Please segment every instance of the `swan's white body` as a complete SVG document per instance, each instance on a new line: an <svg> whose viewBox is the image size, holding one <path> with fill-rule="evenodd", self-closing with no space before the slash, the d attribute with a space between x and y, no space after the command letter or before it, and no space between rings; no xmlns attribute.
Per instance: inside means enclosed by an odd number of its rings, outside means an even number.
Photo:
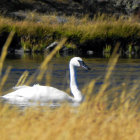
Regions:
<svg viewBox="0 0 140 140"><path fill-rule="evenodd" d="M85 65L80 57L75 57L71 59L69 64L70 74L70 88L73 95L73 97L69 96L68 94L63 91L60 90L53 87L45 86L37 85L39 84L32 86L24 86L14 87L15 91L7 94L3 96L2 97L2 98L10 103L15 104L26 104L30 102L38 102L42 103L53 102L53 103L62 102L81 103L83 100L83 96L79 89L78 88L76 78L76 67L78 67L82 66L87 69L89 68ZM83 65L79 64L82 62Z"/></svg>

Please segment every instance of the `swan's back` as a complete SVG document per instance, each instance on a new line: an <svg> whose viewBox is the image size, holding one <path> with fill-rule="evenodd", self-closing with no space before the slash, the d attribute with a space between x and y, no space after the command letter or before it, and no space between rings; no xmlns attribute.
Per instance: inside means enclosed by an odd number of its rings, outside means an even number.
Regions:
<svg viewBox="0 0 140 140"><path fill-rule="evenodd" d="M68 101L72 101L72 98L69 96L64 92L60 90L53 87L37 85L35 85L31 87L29 86L25 86L15 87L16 91L15 91L3 96L3 98L8 100L11 101L15 102L20 101L18 102L25 101L34 101L47 102L51 101L55 102L60 101L58 102Z"/></svg>

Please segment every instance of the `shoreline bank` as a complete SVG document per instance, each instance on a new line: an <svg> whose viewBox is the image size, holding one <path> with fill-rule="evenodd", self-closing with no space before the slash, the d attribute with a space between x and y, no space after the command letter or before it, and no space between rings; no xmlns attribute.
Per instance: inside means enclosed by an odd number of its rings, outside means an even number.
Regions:
<svg viewBox="0 0 140 140"><path fill-rule="evenodd" d="M118 20L114 17L108 17L105 15L98 16L91 20L86 17L78 19L73 16L69 17L60 17L52 15L46 17L43 15L38 15L41 19L39 22L35 20L27 20L21 21L13 20L8 18L0 17L0 43L1 49L6 40L9 33L13 30L16 32L12 42L10 46L10 50L13 51L22 47L25 51L28 50L31 52L39 52L44 51L52 42L59 41L63 38L67 38L68 40L65 46L68 49L81 51L79 52L83 53L90 51L99 54L104 53L102 52L107 52L111 53L118 42L120 45L120 51L123 53L140 53L140 22L134 22L134 19L130 18L128 19L124 19L121 16ZM65 22L60 22L59 18L60 19ZM37 17L35 14L33 18Z"/></svg>

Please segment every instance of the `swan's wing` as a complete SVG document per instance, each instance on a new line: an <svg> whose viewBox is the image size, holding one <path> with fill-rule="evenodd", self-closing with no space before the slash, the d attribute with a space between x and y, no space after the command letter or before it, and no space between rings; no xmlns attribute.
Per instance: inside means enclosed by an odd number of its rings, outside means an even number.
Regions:
<svg viewBox="0 0 140 140"><path fill-rule="evenodd" d="M50 100L48 101L59 102L63 102L68 101L69 102L73 102L73 98L67 94L67 93L63 91L53 87L48 87L47 85L46 89L46 93L48 93L43 95L46 96L46 99ZM45 99L45 97L43 98Z"/></svg>
<svg viewBox="0 0 140 140"><path fill-rule="evenodd" d="M58 102L73 100L72 99L69 95L62 91L53 87L45 86L35 85L31 87L29 86L20 86L16 88L16 91L9 93L3 96L6 99L16 101L14 100L19 101L34 101L47 102L51 101Z"/></svg>
<svg viewBox="0 0 140 140"><path fill-rule="evenodd" d="M38 97L35 99L39 100L38 99L42 102L49 102L47 101L60 102L68 101L72 102L73 100L73 98L68 95L68 94L63 91L53 87L47 86L35 85L32 87L36 90L34 91L37 91L36 97Z"/></svg>
<svg viewBox="0 0 140 140"><path fill-rule="evenodd" d="M13 99L17 97L29 97L33 94L34 94L35 91L32 87L28 86L21 86L13 88L16 90L5 95L2 96L5 98L13 98ZM31 94L30 95L30 93L31 93Z"/></svg>
<svg viewBox="0 0 140 140"><path fill-rule="evenodd" d="M18 89L30 87L25 85L24 85L22 86L16 86L11 89L15 90L19 90Z"/></svg>
<svg viewBox="0 0 140 140"><path fill-rule="evenodd" d="M31 86L21 85L23 86L16 86L11 89L16 90L29 87ZM39 84L34 84L36 85L32 85L34 86L32 87L37 86L39 87L40 85Z"/></svg>

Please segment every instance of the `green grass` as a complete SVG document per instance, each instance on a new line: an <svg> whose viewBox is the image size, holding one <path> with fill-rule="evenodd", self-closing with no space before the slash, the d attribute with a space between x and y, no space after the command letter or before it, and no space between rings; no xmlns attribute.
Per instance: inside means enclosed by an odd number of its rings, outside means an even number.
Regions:
<svg viewBox="0 0 140 140"><path fill-rule="evenodd" d="M30 20L21 21L17 21L10 19L0 17L0 35L2 36L4 32L9 32L14 29L19 40L19 45L21 45L25 50L28 49L32 51L40 51L42 50L51 43L57 40L59 41L62 37L64 37L68 38L68 43L70 43L75 44L78 48L83 49L92 49L101 47L105 48L107 45L111 45L113 48L117 42L119 42L128 47L131 44L138 45L140 42L140 24L132 18L126 19L116 19L113 17L108 17L104 15L99 16L91 20L86 17L82 18L83 19L78 19L74 17L64 17L68 22L61 24L63 23L58 23L57 18L55 15L46 16L44 15L39 15L35 13L31 13L35 16L32 17L37 17L37 20L34 21L34 18L30 17Z"/></svg>

